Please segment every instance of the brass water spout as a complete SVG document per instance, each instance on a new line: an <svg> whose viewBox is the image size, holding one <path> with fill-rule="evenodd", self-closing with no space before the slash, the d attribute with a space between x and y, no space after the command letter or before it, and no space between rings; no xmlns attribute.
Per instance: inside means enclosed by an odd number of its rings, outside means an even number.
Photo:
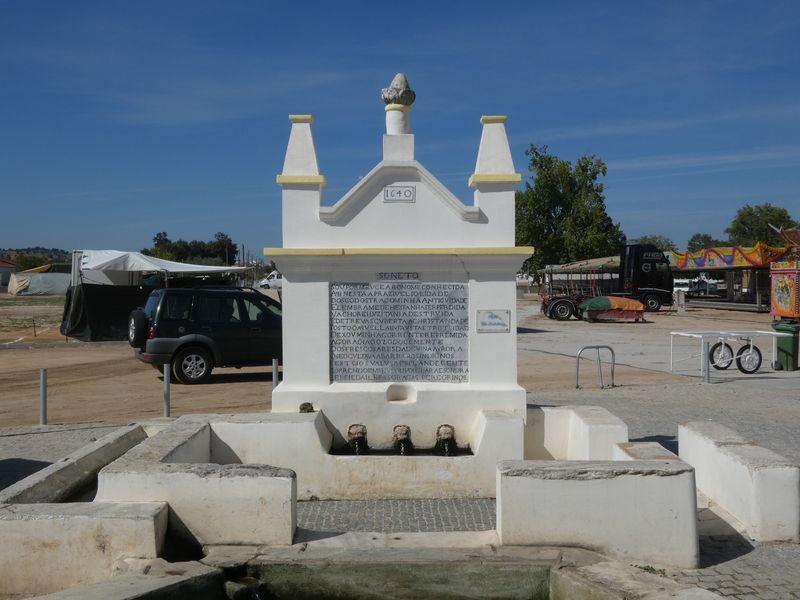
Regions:
<svg viewBox="0 0 800 600"><path fill-rule="evenodd" d="M436 447L441 454L445 456L452 456L457 450L455 435L455 430L453 426L448 424L442 424L437 427L436 434Z"/></svg>
<svg viewBox="0 0 800 600"><path fill-rule="evenodd" d="M396 453L402 455L408 455L413 454L414 448L413 444L411 440L410 427L406 425L395 425L392 430L393 444Z"/></svg>
<svg viewBox="0 0 800 600"><path fill-rule="evenodd" d="M362 424L351 424L348 428L347 433L348 439L348 443L356 455L365 454L370 450L367 443L367 428Z"/></svg>

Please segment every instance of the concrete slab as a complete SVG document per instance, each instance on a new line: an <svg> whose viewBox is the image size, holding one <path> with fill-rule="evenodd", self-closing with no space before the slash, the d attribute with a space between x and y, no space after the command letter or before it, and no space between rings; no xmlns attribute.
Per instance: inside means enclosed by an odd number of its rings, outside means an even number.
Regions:
<svg viewBox="0 0 800 600"><path fill-rule="evenodd" d="M113 503L29 504L0 505L0 538L3 542L0 552L0 594L47 593L78 585L99 581L110 577L115 563L123 557L156 558L161 550L167 525L167 506L163 503L144 502L140 503Z"/></svg>
<svg viewBox="0 0 800 600"><path fill-rule="evenodd" d="M679 584L663 576L655 575L635 566L611 562L602 562L593 565L556 569L551 572L551 600L709 600L720 598L717 594L690 586Z"/></svg>
<svg viewBox="0 0 800 600"><path fill-rule="evenodd" d="M497 529L502 544L521 545L525 544L572 545L591 548L622 560L641 560L657 564L694 568L699 560L693 468L680 461L504 461L498 464Z"/></svg>
<svg viewBox="0 0 800 600"><path fill-rule="evenodd" d="M800 541L800 466L775 452L750 443L736 432L719 424L701 421L682 424L679 428L680 456L695 467L697 486L703 493L743 524L749 537L761 541Z"/></svg>
<svg viewBox="0 0 800 600"><path fill-rule="evenodd" d="M39 597L43 600L193 600L200 598L207 600L227 600L223 590L224 577L220 570L194 562L188 563L167 563L160 559L149 561L126 561L120 573L109 579L92 584L80 586Z"/></svg>
<svg viewBox="0 0 800 600"><path fill-rule="evenodd" d="M0 503L23 503L60 502L82 488L92 483L100 469L116 459L143 440L147 438L144 428L136 424L132 424L113 431L92 442L54 463L0 491Z"/></svg>
<svg viewBox="0 0 800 600"><path fill-rule="evenodd" d="M644 460L667 461L680 461L679 457L665 448L660 444L656 442L629 442L616 444L612 456L613 460Z"/></svg>
<svg viewBox="0 0 800 600"><path fill-rule="evenodd" d="M188 529L201 544L230 543L263 543L288 544L292 541L296 525L296 478L293 471L262 464L213 464L211 454L211 430L206 419L187 418L179 419L165 430L147 440L101 471L98 477L97 499L104 501L154 501L169 502L171 518L176 526Z"/></svg>
<svg viewBox="0 0 800 600"><path fill-rule="evenodd" d="M593 406L539 406L528 404L525 436L525 458L531 460L612 460L615 444L628 442L628 428L624 422L604 408Z"/></svg>
<svg viewBox="0 0 800 600"><path fill-rule="evenodd" d="M6 427L0 428L0 490L59 460L121 426L107 423L77 423L68 425L26 426Z"/></svg>

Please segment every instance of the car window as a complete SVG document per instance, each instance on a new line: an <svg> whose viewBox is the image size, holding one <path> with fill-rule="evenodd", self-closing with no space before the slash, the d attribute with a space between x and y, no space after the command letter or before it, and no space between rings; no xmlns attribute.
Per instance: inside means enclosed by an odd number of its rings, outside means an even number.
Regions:
<svg viewBox="0 0 800 600"><path fill-rule="evenodd" d="M239 304L236 297L228 296L222 296L200 295L198 299L197 317L198 321L209 323L221 323L228 324L242 322Z"/></svg>
<svg viewBox="0 0 800 600"><path fill-rule="evenodd" d="M156 309L161 298L161 294L151 294L148 298L145 305L143 310L147 317L152 321L155 317Z"/></svg>
<svg viewBox="0 0 800 600"><path fill-rule="evenodd" d="M192 296L185 294L178 294L174 295L167 295L162 304L160 320L187 320L190 316L192 304Z"/></svg>
<svg viewBox="0 0 800 600"><path fill-rule="evenodd" d="M264 300L253 298L242 298L246 312L250 321L257 322L263 322L281 318L281 313L280 308Z"/></svg>

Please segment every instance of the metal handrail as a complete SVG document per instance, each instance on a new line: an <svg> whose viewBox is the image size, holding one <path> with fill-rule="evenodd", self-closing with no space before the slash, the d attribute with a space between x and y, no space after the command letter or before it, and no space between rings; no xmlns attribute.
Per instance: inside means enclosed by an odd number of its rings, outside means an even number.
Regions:
<svg viewBox="0 0 800 600"><path fill-rule="evenodd" d="M580 357L584 350L595 349L597 353L596 359L598 376L600 389L604 388L602 366L600 355L600 349L606 349L610 351L612 360L611 365L611 388L615 387L615 353L612 347L605 345L593 345L581 347L576 354L576 389L580 389L579 380Z"/></svg>

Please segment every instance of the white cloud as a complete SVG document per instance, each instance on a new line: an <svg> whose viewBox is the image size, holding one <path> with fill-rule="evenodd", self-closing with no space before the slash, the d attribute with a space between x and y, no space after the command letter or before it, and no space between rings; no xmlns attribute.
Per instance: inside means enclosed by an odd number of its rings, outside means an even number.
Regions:
<svg viewBox="0 0 800 600"><path fill-rule="evenodd" d="M634 171L656 169L661 170L681 168L707 167L776 161L793 161L800 160L800 146L780 146L776 147L756 149L737 152L694 154L672 154L608 160L609 171Z"/></svg>
<svg viewBox="0 0 800 600"><path fill-rule="evenodd" d="M723 111L712 114L667 118L654 118L611 121L600 124L589 124L529 133L528 137L546 142L564 140L634 135L657 131L665 131L701 127L708 124L714 124L727 121L761 121L800 117L800 102L785 104L772 104L751 108Z"/></svg>

